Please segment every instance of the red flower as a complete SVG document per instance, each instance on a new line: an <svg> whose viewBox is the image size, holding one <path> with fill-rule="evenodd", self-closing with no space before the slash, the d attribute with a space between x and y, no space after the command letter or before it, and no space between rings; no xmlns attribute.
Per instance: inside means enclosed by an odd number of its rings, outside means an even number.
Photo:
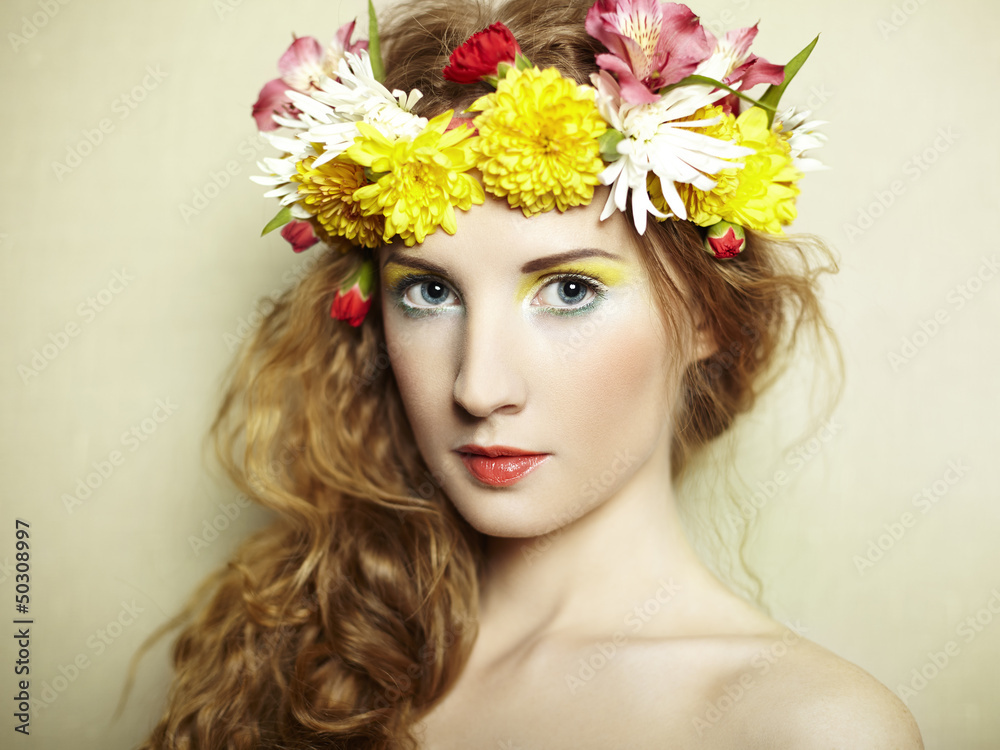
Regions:
<svg viewBox="0 0 1000 750"><path fill-rule="evenodd" d="M316 236L310 221L294 220L284 226L281 231L281 236L292 245L293 251L297 253L301 252L311 247L317 243L320 239Z"/></svg>
<svg viewBox="0 0 1000 750"><path fill-rule="evenodd" d="M343 286L338 289L331 307L331 318L345 321L355 327L361 325L372 303L372 290L374 283L375 268L372 261L366 260L361 265L347 280Z"/></svg>
<svg viewBox="0 0 1000 750"><path fill-rule="evenodd" d="M497 76L499 64L504 62L514 65L516 55L522 51L510 30L503 23L497 22L485 29L474 34L451 54L448 65L443 70L444 79L463 84L475 83L484 76Z"/></svg>
<svg viewBox="0 0 1000 750"><path fill-rule="evenodd" d="M352 326L356 327L361 325L371 305L371 298L364 301L356 285L346 293L338 292L331 308L331 317L340 320L348 322Z"/></svg>
<svg viewBox="0 0 1000 750"><path fill-rule="evenodd" d="M745 243L745 233L742 227L721 221L709 227L705 241L705 249L717 259L723 259L733 257L743 250Z"/></svg>

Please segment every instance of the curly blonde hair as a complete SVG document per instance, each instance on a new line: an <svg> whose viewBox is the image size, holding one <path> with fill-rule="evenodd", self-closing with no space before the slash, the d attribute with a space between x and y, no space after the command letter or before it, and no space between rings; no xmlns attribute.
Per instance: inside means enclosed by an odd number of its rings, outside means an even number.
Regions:
<svg viewBox="0 0 1000 750"><path fill-rule="evenodd" d="M416 748L413 725L452 688L475 642L484 539L457 514L418 452L389 363L377 297L363 324L356 329L327 315L337 288L371 252L329 247L314 270L279 298L235 363L212 432L220 461L238 487L276 516L268 526L244 542L229 565L209 578L180 614L153 635L147 644L183 624L173 648L174 677L165 711L141 750L231 748ZM665 323L678 331L685 322L667 314L682 299L686 310L699 310L719 347L715 354L690 366L684 376L672 454L675 480L696 452L730 427L737 415L749 409L801 331L829 332L819 305L818 276L837 267L822 244L764 238L749 231L746 249L735 259L719 263L702 250L700 229L687 222L654 222L637 241ZM476 31L503 20L532 61L586 83L601 45L584 32L584 18L592 0L515 0L495 9L481 3L457 4L449 0L421 0L397 6L382 30L388 88L421 89L420 115L466 105L487 89L450 83L439 75L453 49ZM825 264L810 264L811 250L818 250Z"/></svg>

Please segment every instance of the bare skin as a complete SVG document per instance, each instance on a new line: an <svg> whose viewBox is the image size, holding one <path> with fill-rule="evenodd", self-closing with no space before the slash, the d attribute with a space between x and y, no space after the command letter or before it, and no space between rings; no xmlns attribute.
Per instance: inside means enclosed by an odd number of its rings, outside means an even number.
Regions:
<svg viewBox="0 0 1000 750"><path fill-rule="evenodd" d="M484 748L832 748L922 748L918 731L902 703L871 676L762 614L727 589L703 564L687 540L678 518L670 475L671 418L684 366L713 352L715 345L694 325L687 341L671 341L660 325L624 216L598 221L604 195L600 192L590 206L526 218L496 199L459 216L456 236L438 231L418 247L382 249L383 315L393 371L422 455L463 517L488 538L488 565L480 599L479 636L460 680L417 726L424 750ZM558 282L522 269L541 258L585 247L615 254L615 259L585 260L577 272L601 277L607 296L576 316L557 314L555 308L585 307L555 292ZM507 445L550 455L537 469L510 487L489 487L470 475L455 449L466 444ZM405 266L421 259L440 269L411 283Z"/></svg>
<svg viewBox="0 0 1000 750"><path fill-rule="evenodd" d="M916 724L900 700L869 674L766 616L729 591L701 563L685 540L674 537L675 546L660 548L675 565L658 576L637 562L646 555L623 560L632 577L616 581L613 574L597 575L598 564L573 577L587 593L578 599L578 615L570 615L572 597L543 608L541 590L530 587L520 601L485 599L478 639L468 664L456 685L419 725L424 750L607 748L923 748ZM607 504L560 533L544 553L556 557L596 527L604 528L611 509ZM524 574L522 561L536 540L497 540L507 556L505 576ZM596 544L610 543L604 535L594 534Z"/></svg>

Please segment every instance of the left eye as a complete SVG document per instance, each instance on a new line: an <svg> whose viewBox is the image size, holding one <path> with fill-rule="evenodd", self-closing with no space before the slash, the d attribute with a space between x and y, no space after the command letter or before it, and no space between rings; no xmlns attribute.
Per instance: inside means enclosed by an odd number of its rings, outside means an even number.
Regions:
<svg viewBox="0 0 1000 750"><path fill-rule="evenodd" d="M541 289L535 300L542 300L537 305L559 308L566 308L581 307L583 302L588 299L588 293L593 297L602 296L602 289L596 282L577 276L564 276L555 279Z"/></svg>

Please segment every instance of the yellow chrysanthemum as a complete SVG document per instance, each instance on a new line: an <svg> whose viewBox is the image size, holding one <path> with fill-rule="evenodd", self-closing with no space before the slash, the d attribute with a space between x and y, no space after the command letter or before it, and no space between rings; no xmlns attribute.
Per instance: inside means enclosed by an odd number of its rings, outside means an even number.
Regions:
<svg viewBox="0 0 1000 750"><path fill-rule="evenodd" d="M424 130L414 138L402 137L391 141L375 128L363 122L357 124L360 134L345 152L345 156L376 174L383 173L375 183L359 188L353 195L367 215L384 215L385 225L383 239L388 242L397 234L408 247L422 241L440 226L451 235L457 228L454 206L467 211L472 204L482 204L485 199L483 188L475 178L466 172L474 166L474 156L469 146L471 131L464 125L445 132L453 112L449 111L430 120Z"/></svg>
<svg viewBox="0 0 1000 750"><path fill-rule="evenodd" d="M598 139L608 129L595 104L593 90L564 77L554 68L544 69L530 68L522 70L512 69L499 82L496 91L480 98L468 109L481 112L474 120L480 134L471 143L478 156L475 166L480 170L487 190L498 197L506 197L511 207L520 207L526 217L556 208L560 211L590 202L600 173L606 167L600 155Z"/></svg>
<svg viewBox="0 0 1000 750"><path fill-rule="evenodd" d="M756 151L742 160L744 165L741 169L725 170L717 176L718 184L711 192L700 191L689 185L678 186L690 214L689 219L700 225L707 226L722 220L745 227L774 234L782 234L782 226L791 223L796 217L795 200L800 191L795 182L803 175L794 165L787 140L768 128L766 112L755 106L737 117L734 123L739 145L752 148Z"/></svg>
<svg viewBox="0 0 1000 750"><path fill-rule="evenodd" d="M323 229L331 236L340 236L366 247L376 247L380 242L385 222L381 216L366 216L354 195L355 191L366 183L363 167L334 159L314 168L315 157L309 157L296 163L297 174L291 175L291 180L299 183L298 191L303 197L299 200L316 218Z"/></svg>

